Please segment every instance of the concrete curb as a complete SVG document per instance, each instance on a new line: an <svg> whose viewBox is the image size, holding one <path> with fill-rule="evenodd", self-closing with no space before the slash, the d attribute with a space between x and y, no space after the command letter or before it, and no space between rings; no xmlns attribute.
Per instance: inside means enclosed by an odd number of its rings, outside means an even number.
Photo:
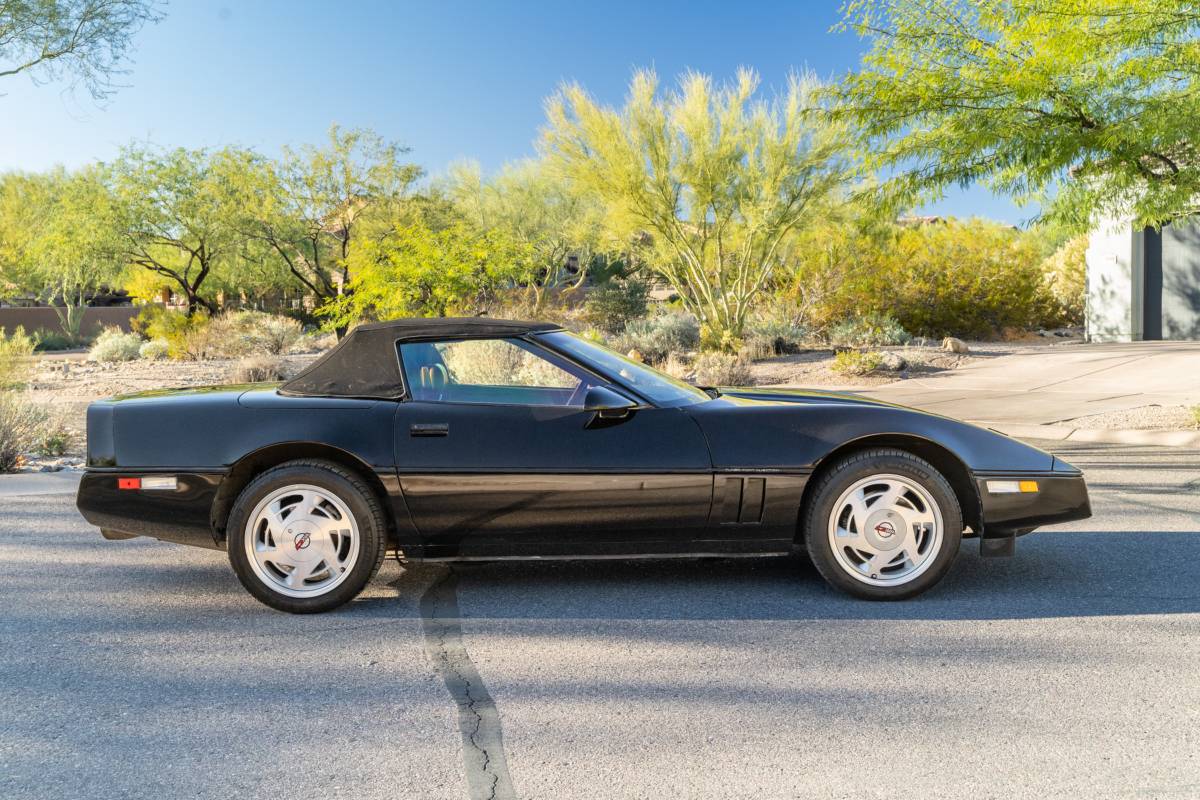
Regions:
<svg viewBox="0 0 1200 800"><path fill-rule="evenodd" d="M1200 431L1160 430L1086 429L1059 425L1037 425L979 421L973 423L999 431L1015 438L1028 438L1045 440L1159 446L1200 448Z"/></svg>

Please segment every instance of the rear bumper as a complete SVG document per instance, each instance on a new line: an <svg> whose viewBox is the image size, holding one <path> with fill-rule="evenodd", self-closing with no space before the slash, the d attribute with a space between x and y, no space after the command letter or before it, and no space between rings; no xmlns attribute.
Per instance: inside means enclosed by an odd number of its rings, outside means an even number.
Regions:
<svg viewBox="0 0 1200 800"><path fill-rule="evenodd" d="M106 538L123 538L109 534L124 534L149 537L182 544L217 549L221 545L215 534L211 519L213 503L224 473L202 473L170 472L177 480L177 488L169 491L118 488L118 478L163 475L163 471L147 472L104 470L88 470L81 480L77 496L77 508L88 522L108 532Z"/></svg>
<svg viewBox="0 0 1200 800"><path fill-rule="evenodd" d="M1048 473L1014 473L976 474L975 479L981 505L983 528L981 535L981 552L985 555L1012 555L1014 538L1041 526L1089 518L1092 514L1086 485L1083 474L1056 461L1056 470ZM1038 484L1036 492L994 492L996 482L1034 481Z"/></svg>

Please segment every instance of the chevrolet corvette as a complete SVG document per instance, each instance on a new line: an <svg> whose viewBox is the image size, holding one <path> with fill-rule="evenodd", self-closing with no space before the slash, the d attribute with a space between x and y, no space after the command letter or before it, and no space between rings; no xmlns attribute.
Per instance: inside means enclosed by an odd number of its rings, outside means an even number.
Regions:
<svg viewBox="0 0 1200 800"><path fill-rule="evenodd" d="M947 574L964 538L977 538L983 556L1012 556L1016 537L1043 525L1085 518L1091 514L1083 474L1057 457L998 433L948 418L850 394L806 390L692 386L552 324L469 318L405 319L360 327L287 383L152 391L92 403L87 414L88 455L76 502L83 516L111 541L140 536L227 551L235 575L252 595L275 609L299 613L328 611L353 599L369 583L388 551L407 561L787 555L805 552L827 583L864 599L900 599L920 594Z"/></svg>

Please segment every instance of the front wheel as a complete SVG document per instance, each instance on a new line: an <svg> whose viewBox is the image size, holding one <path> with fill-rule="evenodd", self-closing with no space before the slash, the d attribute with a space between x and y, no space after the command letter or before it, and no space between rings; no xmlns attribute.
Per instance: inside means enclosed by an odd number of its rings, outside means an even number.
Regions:
<svg viewBox="0 0 1200 800"><path fill-rule="evenodd" d="M385 522L379 501L360 476L338 465L319 461L294 461L272 468L251 481L235 502L227 527L228 553L234 570L244 587L259 600L273 608L294 613L313 613L331 610L356 597L380 567L385 550Z"/></svg>
<svg viewBox="0 0 1200 800"><path fill-rule="evenodd" d="M836 463L818 479L806 511L804 529L807 549L815 567L827 582L851 594L868 599L902 599L916 595L932 587L947 573L960 545L963 524L959 502L947 481L931 464L903 450L877 449L854 454Z"/></svg>

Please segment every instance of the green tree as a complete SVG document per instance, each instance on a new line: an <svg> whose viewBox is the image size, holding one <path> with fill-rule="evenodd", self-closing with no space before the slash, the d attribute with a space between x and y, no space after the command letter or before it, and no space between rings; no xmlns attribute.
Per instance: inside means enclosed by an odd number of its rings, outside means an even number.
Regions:
<svg viewBox="0 0 1200 800"><path fill-rule="evenodd" d="M708 345L732 350L741 337L751 310L779 266L787 237L834 195L847 176L839 131L811 113L817 84L807 77L791 77L786 95L771 103L755 99L759 80L753 72L743 69L731 85L715 86L708 76L690 73L682 77L678 92L659 92L657 77L649 70L635 73L626 106L621 110L601 106L578 85L566 85L549 102L544 147L554 163L582 190L605 201L609 225L624 235L649 232L655 251L650 265L672 284L685 306L701 320Z"/></svg>
<svg viewBox="0 0 1200 800"><path fill-rule="evenodd" d="M243 173L245 198L240 204L245 213L241 226L244 232L284 265L289 274L322 303L332 300L350 283L348 256L361 224L373 215L384 215L408 196L413 184L424 174L420 166L402 160L408 150L367 130L344 130L334 125L329 132L329 141L322 147L285 148L278 162L258 161Z"/></svg>
<svg viewBox="0 0 1200 800"><path fill-rule="evenodd" d="M121 217L116 200L107 182L107 172L103 167L89 166L72 173L57 171L44 176L48 198L35 225L36 234L28 247L28 257L38 278L43 299L52 305L58 313L64 334L77 342L80 338L83 312L91 295L98 289L114 285L127 262L121 240Z"/></svg>
<svg viewBox="0 0 1200 800"><path fill-rule="evenodd" d="M213 314L218 309L204 283L214 272L236 259L245 240L241 227L243 194L240 187L256 156L246 151L229 148L216 151L179 149L166 151L136 147L126 149L113 167L115 193L121 205L123 250L129 262L169 279L187 301L189 316L201 308Z"/></svg>
<svg viewBox="0 0 1200 800"><path fill-rule="evenodd" d="M906 201L938 194L947 187L980 181L1021 199L1056 193L1051 215L1080 228L1097 212L1132 212L1143 222L1153 225L1195 208L1200 189L1200 122L1200 45L1200 7L1181 0L853 0L847 4L845 24L871 42L859 73L850 74L836 91L839 113L857 125L871 154L869 165L896 177L889 184Z"/></svg>
<svg viewBox="0 0 1200 800"><path fill-rule="evenodd" d="M497 176L485 180L477 163L463 163L452 168L448 182L448 191L460 213L480 231L501 230L530 249L532 272L522 280L532 299L533 315L540 314L544 308L548 290L577 289L587 279L589 263L605 248L603 207L594 195L579 191L543 161L527 160L506 166ZM572 274L568 261L573 255L579 268Z"/></svg>
<svg viewBox="0 0 1200 800"><path fill-rule="evenodd" d="M39 227L46 218L51 201L48 183L41 174L7 173L0 176L0 297L12 297L18 295L39 295L42 287L41 280L29 251Z"/></svg>
<svg viewBox="0 0 1200 800"><path fill-rule="evenodd" d="M362 238L350 252L351 291L327 306L323 313L336 325L343 328L363 319L386 319L403 316L445 316L455 313L473 314L494 297L497 291L510 286L526 272L531 255L528 247L498 230L483 232L461 223L435 232L420 222L393 227L385 236Z"/></svg>
<svg viewBox="0 0 1200 800"><path fill-rule="evenodd" d="M0 0L0 78L26 73L36 81L48 81L66 77L74 84L82 84L97 100L110 95L115 89L112 78L121 74L133 37L145 23L157 21L161 17L155 0Z"/></svg>

